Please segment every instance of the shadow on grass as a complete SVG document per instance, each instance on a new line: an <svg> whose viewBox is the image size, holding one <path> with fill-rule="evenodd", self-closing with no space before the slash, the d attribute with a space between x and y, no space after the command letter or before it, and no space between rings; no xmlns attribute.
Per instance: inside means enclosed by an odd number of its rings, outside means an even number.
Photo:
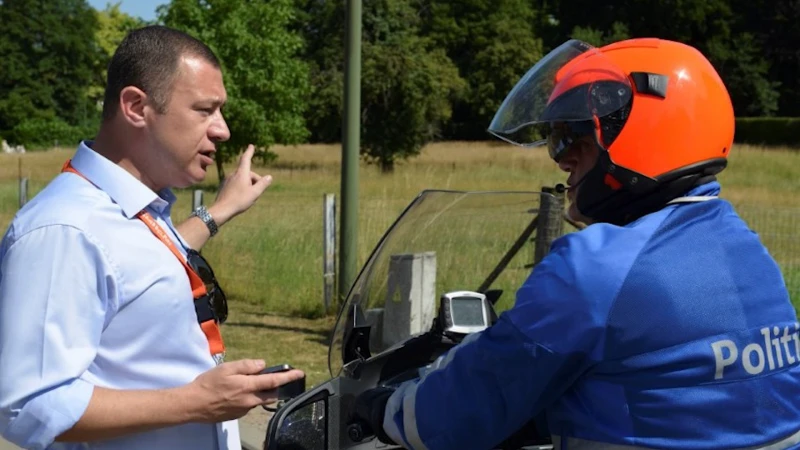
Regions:
<svg viewBox="0 0 800 450"><path fill-rule="evenodd" d="M311 340L314 342L327 346L330 344L330 331L299 327L295 326L288 326L273 324L267 324L255 322L226 322L224 326L239 328L253 328L277 331L292 332L314 336Z"/></svg>

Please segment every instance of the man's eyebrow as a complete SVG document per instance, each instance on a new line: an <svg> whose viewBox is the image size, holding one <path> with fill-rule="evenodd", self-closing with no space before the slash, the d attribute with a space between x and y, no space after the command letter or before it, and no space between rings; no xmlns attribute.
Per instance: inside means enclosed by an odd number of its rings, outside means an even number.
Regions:
<svg viewBox="0 0 800 450"><path fill-rule="evenodd" d="M218 97L210 97L212 98L208 98L197 101L196 104L203 105L209 105L212 107L219 107L225 104L227 99L225 99Z"/></svg>

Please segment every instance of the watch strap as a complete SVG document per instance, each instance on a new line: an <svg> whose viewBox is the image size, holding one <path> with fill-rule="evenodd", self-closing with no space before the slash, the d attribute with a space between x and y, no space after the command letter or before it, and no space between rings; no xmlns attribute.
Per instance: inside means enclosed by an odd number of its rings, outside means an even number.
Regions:
<svg viewBox="0 0 800 450"><path fill-rule="evenodd" d="M212 238L218 231L218 227L212 216L210 214L205 206L201 205L192 212L192 216L195 216L199 218L204 222L208 229Z"/></svg>

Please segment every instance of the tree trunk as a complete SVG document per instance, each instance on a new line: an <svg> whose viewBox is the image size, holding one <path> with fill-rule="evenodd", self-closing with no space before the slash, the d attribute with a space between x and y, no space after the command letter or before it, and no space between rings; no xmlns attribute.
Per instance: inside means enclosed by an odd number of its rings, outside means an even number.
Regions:
<svg viewBox="0 0 800 450"><path fill-rule="evenodd" d="M221 189L225 179L225 175L222 161L218 154L215 158L215 162L218 172L218 183Z"/></svg>
<svg viewBox="0 0 800 450"><path fill-rule="evenodd" d="M381 172L385 174L393 173L394 169L394 160L392 159L382 159L381 158L380 163Z"/></svg>

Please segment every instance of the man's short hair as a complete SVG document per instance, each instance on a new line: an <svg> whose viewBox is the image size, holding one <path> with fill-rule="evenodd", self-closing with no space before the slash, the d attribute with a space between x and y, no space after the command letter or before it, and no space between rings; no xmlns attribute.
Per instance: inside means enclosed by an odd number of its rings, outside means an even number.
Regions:
<svg viewBox="0 0 800 450"><path fill-rule="evenodd" d="M173 83L178 70L180 58L184 56L200 57L218 69L221 65L214 53L206 44L184 32L163 26L154 25L136 29L127 34L116 50L108 67L107 82L104 98L103 119L108 120L114 117L119 105L120 90L128 86L135 86L146 93L159 113L164 113L170 98Z"/></svg>

